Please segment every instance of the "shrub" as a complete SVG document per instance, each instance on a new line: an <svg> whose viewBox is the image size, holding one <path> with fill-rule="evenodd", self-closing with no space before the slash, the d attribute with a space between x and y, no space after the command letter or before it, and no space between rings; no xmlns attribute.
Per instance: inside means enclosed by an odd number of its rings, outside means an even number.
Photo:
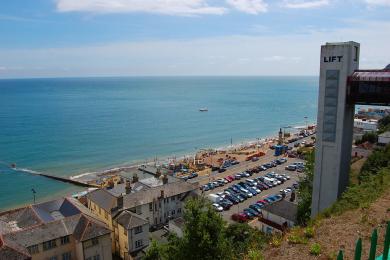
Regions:
<svg viewBox="0 0 390 260"><path fill-rule="evenodd" d="M315 244L312 244L310 250L310 254L313 255L318 256L321 252L321 245L317 243L313 243Z"/></svg>
<svg viewBox="0 0 390 260"><path fill-rule="evenodd" d="M287 238L287 241L291 244L306 244L308 243L308 239L304 234L302 230L297 227L293 228L292 228Z"/></svg>
<svg viewBox="0 0 390 260"><path fill-rule="evenodd" d="M315 233L314 231L314 227L306 227L304 231L305 236L308 238L313 238Z"/></svg>

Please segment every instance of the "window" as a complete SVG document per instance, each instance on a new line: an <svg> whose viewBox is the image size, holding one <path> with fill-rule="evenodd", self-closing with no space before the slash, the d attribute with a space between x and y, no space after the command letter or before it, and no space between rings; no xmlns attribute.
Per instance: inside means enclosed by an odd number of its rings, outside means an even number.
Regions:
<svg viewBox="0 0 390 260"><path fill-rule="evenodd" d="M358 61L359 57L358 58L359 54L359 48L356 46L354 46L354 61Z"/></svg>
<svg viewBox="0 0 390 260"><path fill-rule="evenodd" d="M61 237L61 245L62 245L66 244L70 242L69 236L63 236L65 237Z"/></svg>
<svg viewBox="0 0 390 260"><path fill-rule="evenodd" d="M175 215L175 210L172 210L171 215Z"/></svg>
<svg viewBox="0 0 390 260"><path fill-rule="evenodd" d="M171 201L174 201L175 200L175 196L172 196L171 199Z"/></svg>
<svg viewBox="0 0 390 260"><path fill-rule="evenodd" d="M139 227L135 227L135 232L134 230L135 234L137 234L142 233L142 226L137 226Z"/></svg>
<svg viewBox="0 0 390 260"><path fill-rule="evenodd" d="M153 211L153 204L151 203L149 203L149 210L152 211Z"/></svg>
<svg viewBox="0 0 390 260"><path fill-rule="evenodd" d="M92 241L92 245L96 245L100 243L99 242L98 238L94 238L90 241Z"/></svg>
<svg viewBox="0 0 390 260"><path fill-rule="evenodd" d="M43 243L43 250L45 251L56 247L56 241L55 239L53 240L47 241Z"/></svg>
<svg viewBox="0 0 390 260"><path fill-rule="evenodd" d="M34 254L39 253L39 249L38 245L33 245L27 248L30 254Z"/></svg>
<svg viewBox="0 0 390 260"><path fill-rule="evenodd" d="M62 256L62 260L71 260L71 252L65 252L67 253L63 253Z"/></svg>
<svg viewBox="0 0 390 260"><path fill-rule="evenodd" d="M140 240L135 241L135 247L138 248L143 246L143 240L142 239Z"/></svg>
<svg viewBox="0 0 390 260"><path fill-rule="evenodd" d="M100 255L94 255L96 256L86 258L86 260L100 260Z"/></svg>
<svg viewBox="0 0 390 260"><path fill-rule="evenodd" d="M57 260L58 259L57 256L53 256L48 259L50 260Z"/></svg>
<svg viewBox="0 0 390 260"><path fill-rule="evenodd" d="M181 208L178 208L177 211L178 214L182 213L181 212Z"/></svg>

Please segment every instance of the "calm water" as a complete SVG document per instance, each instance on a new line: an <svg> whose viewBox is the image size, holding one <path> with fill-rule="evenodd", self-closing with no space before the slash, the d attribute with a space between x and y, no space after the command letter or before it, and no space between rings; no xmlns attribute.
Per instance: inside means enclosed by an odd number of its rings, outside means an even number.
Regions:
<svg viewBox="0 0 390 260"><path fill-rule="evenodd" d="M18 168L23 168L66 176L112 167L118 165L140 161L158 156L177 156L194 152L198 148L227 146L233 138L233 143L276 134L279 127L285 125L304 125L306 115L311 123L316 119L318 77L154 77L142 78L135 78L38 79L14 80L0 80L0 162L0 209L22 204L32 200L31 188L36 189L38 199L52 195L72 191L74 187L22 172L9 169L7 165L11 162L15 162ZM207 106L210 111L201 113L197 110Z"/></svg>

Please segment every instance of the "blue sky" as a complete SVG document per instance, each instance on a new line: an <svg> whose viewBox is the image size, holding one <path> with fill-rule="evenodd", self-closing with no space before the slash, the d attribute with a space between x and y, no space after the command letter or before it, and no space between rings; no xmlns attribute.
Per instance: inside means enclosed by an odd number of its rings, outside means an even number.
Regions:
<svg viewBox="0 0 390 260"><path fill-rule="evenodd" d="M326 42L355 40L362 44L361 68L381 68L390 62L390 0L121 0L5 0L0 2L0 78L39 77L168 75L317 75L319 66L318 61L320 45Z"/></svg>

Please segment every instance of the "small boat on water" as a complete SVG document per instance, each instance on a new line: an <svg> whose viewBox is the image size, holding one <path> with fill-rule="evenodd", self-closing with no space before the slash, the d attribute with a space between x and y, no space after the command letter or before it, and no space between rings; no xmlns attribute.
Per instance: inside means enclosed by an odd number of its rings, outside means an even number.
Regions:
<svg viewBox="0 0 390 260"><path fill-rule="evenodd" d="M204 108L200 108L199 111L202 112L207 112L208 110L208 108L206 107Z"/></svg>
<svg viewBox="0 0 390 260"><path fill-rule="evenodd" d="M11 166L11 168L16 168L16 163L13 163L9 166Z"/></svg>

